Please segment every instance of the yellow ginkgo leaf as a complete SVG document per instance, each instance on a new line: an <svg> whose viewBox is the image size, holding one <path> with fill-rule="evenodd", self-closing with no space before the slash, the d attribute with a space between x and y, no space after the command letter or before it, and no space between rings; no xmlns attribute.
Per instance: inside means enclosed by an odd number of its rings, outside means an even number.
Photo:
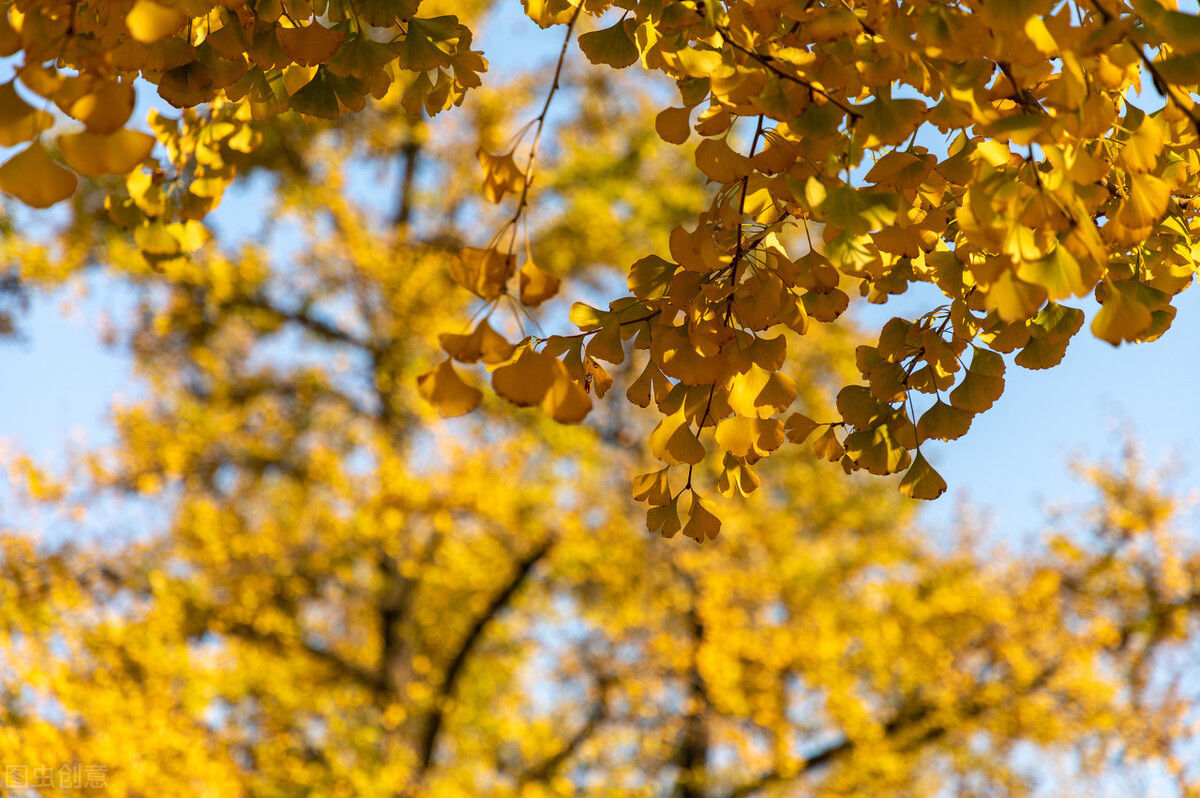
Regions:
<svg viewBox="0 0 1200 798"><path fill-rule="evenodd" d="M938 498L947 488L945 481L927 461L922 454L918 453L899 485L899 491L904 495L912 499L932 500Z"/></svg>
<svg viewBox="0 0 1200 798"><path fill-rule="evenodd" d="M49 113L36 109L25 102L17 93L12 81L0 86L0 146L9 147L28 141L53 123L53 118Z"/></svg>
<svg viewBox="0 0 1200 798"><path fill-rule="evenodd" d="M734 416L721 421L717 426L715 436L718 445L724 450L737 457L743 458L748 456L762 457L776 450L784 441L784 426L778 419L770 418L765 419Z"/></svg>
<svg viewBox="0 0 1200 798"><path fill-rule="evenodd" d="M557 377L556 364L562 366L555 358L549 355L526 348L513 363L500 367L492 375L493 387L499 395L516 405L522 407L530 407L539 405L549 392Z"/></svg>
<svg viewBox="0 0 1200 798"><path fill-rule="evenodd" d="M417 378L419 394L434 406L442 417L448 418L463 415L472 411L478 406L482 398L482 393L462 380L453 368L450 360L445 360L430 371Z"/></svg>
<svg viewBox="0 0 1200 798"><path fill-rule="evenodd" d="M485 196L493 203L500 203L508 192L520 193L525 185L526 175L515 163L513 151L495 155L480 149L476 154L484 174L483 187Z"/></svg>
<svg viewBox="0 0 1200 798"><path fill-rule="evenodd" d="M125 21L132 37L141 43L150 43L158 41L182 28L188 17L175 6L148 0L136 0Z"/></svg>
<svg viewBox="0 0 1200 798"><path fill-rule="evenodd" d="M74 169L81 174L92 176L128 173L149 156L155 144L154 136L125 128L109 134L98 134L87 131L59 136L57 142L64 159Z"/></svg>
<svg viewBox="0 0 1200 798"><path fill-rule="evenodd" d="M1116 219L1122 224L1131 228L1141 228L1148 227L1159 221L1165 213L1170 195L1170 188L1163 180L1153 174L1129 172L1128 196L1122 200L1116 214Z"/></svg>
<svg viewBox="0 0 1200 798"><path fill-rule="evenodd" d="M663 140L673 144L683 144L690 137L690 109L686 108L670 107L658 113L655 120L655 130Z"/></svg>
<svg viewBox="0 0 1200 798"><path fill-rule="evenodd" d="M761 481L748 464L726 453L723 462L723 468L718 480L718 490L727 497L732 498L737 495L744 497L748 496L760 486Z"/></svg>
<svg viewBox="0 0 1200 798"><path fill-rule="evenodd" d="M606 64L615 68L622 68L630 66L638 60L639 55L633 34L637 24L633 18L626 18L607 28L582 34L578 38L578 45L592 64Z"/></svg>
<svg viewBox="0 0 1200 798"><path fill-rule="evenodd" d="M748 175L751 170L751 163L747 157L733 150L721 139L705 139L698 146L695 153L695 160L698 167L704 175L714 182L726 184L735 182Z"/></svg>
<svg viewBox="0 0 1200 798"><path fill-rule="evenodd" d="M55 101L68 115L84 124L90 132L100 134L112 133L122 128L129 119L135 105L135 93L132 83L113 80L91 81L76 78L66 83L55 96Z"/></svg>
<svg viewBox="0 0 1200 798"><path fill-rule="evenodd" d="M515 351L515 347L489 325L488 320L483 318L473 332L466 334L458 334L444 333L439 335L439 342L442 347L453 359L463 363L474 363L480 361L490 365L502 363L510 359Z"/></svg>
<svg viewBox="0 0 1200 798"><path fill-rule="evenodd" d="M787 420L785 424L785 434L790 442L797 444L803 443L820 425L805 415L798 413L794 413Z"/></svg>
<svg viewBox="0 0 1200 798"><path fill-rule="evenodd" d="M922 440L937 439L949 441L959 438L969 430L973 418L971 413L957 407L938 401L920 417L917 427L918 434Z"/></svg>
<svg viewBox="0 0 1200 798"><path fill-rule="evenodd" d="M293 62L302 66L315 66L332 58L345 38L345 34L340 31L331 30L315 21L306 26L287 28L280 27L276 29L276 37L284 51Z"/></svg>
<svg viewBox="0 0 1200 798"><path fill-rule="evenodd" d="M647 528L652 533L658 533L669 539L679 532L682 526L679 517L677 501L673 500L663 505L650 508L647 512Z"/></svg>
<svg viewBox="0 0 1200 798"><path fill-rule="evenodd" d="M660 470L635 476L633 480L633 498L638 501L646 501L653 506L662 506L671 500L671 493L669 479L669 467Z"/></svg>
<svg viewBox="0 0 1200 798"><path fill-rule="evenodd" d="M650 435L649 442L652 453L660 460L671 465L696 464L705 457L705 449L692 430L683 409L664 418Z"/></svg>
<svg viewBox="0 0 1200 798"><path fill-rule="evenodd" d="M503 292L515 269L515 256L503 253L493 247L482 249L471 247L464 247L460 253L460 258L450 264L451 275L461 285L487 301L494 299Z"/></svg>
<svg viewBox="0 0 1200 798"><path fill-rule="evenodd" d="M713 511L711 503L697 494L693 493L688 521L683 528L683 534L699 543L716 538L720 532L721 522Z"/></svg>
<svg viewBox="0 0 1200 798"><path fill-rule="evenodd" d="M74 193L78 180L75 174L54 162L39 141L16 154L0 167L0 191L13 195L29 206L35 208L45 208L69 197Z"/></svg>
<svg viewBox="0 0 1200 798"><path fill-rule="evenodd" d="M530 307L536 307L556 295L561 285L561 278L547 272L536 265L531 259L527 259L522 266L519 275L519 296L522 303Z"/></svg>
<svg viewBox="0 0 1200 798"><path fill-rule="evenodd" d="M1005 270L989 287L985 296L985 305L988 310L995 311L1005 322L1012 322L1029 318L1044 304L1048 296L1046 289L1042 286L1020 280L1009 270Z"/></svg>

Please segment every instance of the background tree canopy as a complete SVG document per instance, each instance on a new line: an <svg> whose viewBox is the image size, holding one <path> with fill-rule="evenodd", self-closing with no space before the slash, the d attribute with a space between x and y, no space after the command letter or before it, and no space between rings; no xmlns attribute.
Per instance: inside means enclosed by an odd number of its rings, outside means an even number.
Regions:
<svg viewBox="0 0 1200 798"><path fill-rule="evenodd" d="M913 521L913 498L936 498L946 485L919 450L923 441L956 439L1002 395L1006 366L1051 368L1086 320L1079 297L1099 300L1090 330L1113 345L1161 336L1193 274L1200 18L1147 2L539 2L523 8L554 42L550 65L492 76L473 36L495 10L485 2L353 0L14 1L0 4L0 47L14 75L0 90L0 188L11 195L0 244L15 319L24 295L92 274L122 286L129 301L108 335L134 356L142 394L113 408L114 443L77 452L61 472L11 456L12 478L30 504L58 511L73 534L46 542L9 521L0 546L0 764L102 768L101 792L119 795L981 795L1110 788L1195 793L1200 771L1194 740L1200 553L1182 530L1185 504L1128 453L1118 464L1083 470L1096 500L1030 550L1004 551L967 519L942 538ZM910 293L931 297L929 312L864 331L845 311Z"/></svg>

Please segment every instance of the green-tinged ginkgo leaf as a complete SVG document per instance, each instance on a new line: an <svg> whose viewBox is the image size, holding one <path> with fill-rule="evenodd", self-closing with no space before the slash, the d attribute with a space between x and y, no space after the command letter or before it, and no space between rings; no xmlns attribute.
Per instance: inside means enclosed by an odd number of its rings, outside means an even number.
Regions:
<svg viewBox="0 0 1200 798"><path fill-rule="evenodd" d="M1150 328L1153 320L1151 308L1145 303L1138 288L1140 284L1133 280L1124 280L1105 284L1106 290L1100 310L1096 314L1091 325L1091 330L1095 336L1115 346L1123 342L1130 342L1138 339L1140 335Z"/></svg>
<svg viewBox="0 0 1200 798"><path fill-rule="evenodd" d="M857 430L847 435L844 441L845 454L858 466L875 475L884 475L895 473L908 465L910 457L906 449L893 438L888 425L881 425L871 429Z"/></svg>
<svg viewBox="0 0 1200 798"><path fill-rule="evenodd" d="M1129 228L1142 228L1150 226L1160 220L1165 213L1170 195L1169 186L1160 178L1152 174L1132 172L1128 175L1128 195L1120 204L1115 218Z"/></svg>
<svg viewBox="0 0 1200 798"><path fill-rule="evenodd" d="M969 413L978 413L988 410L1003 393L1005 382L1003 375L1005 371L1004 362L1000 354L975 346L972 361L963 380L949 395L950 404L954 407Z"/></svg>
<svg viewBox="0 0 1200 798"><path fill-rule="evenodd" d="M705 457L705 449L692 430L685 413L681 410L663 418L650 436L649 443L652 453L660 460L671 465L696 464Z"/></svg>
<svg viewBox="0 0 1200 798"><path fill-rule="evenodd" d="M946 483L940 475L927 461L922 454L918 453L899 485L899 489L902 494L912 499L931 500L936 499L944 493L947 487Z"/></svg>
<svg viewBox="0 0 1200 798"><path fill-rule="evenodd" d="M863 147L868 149L884 145L899 144L912 136L914 131L921 123L927 108L923 101L916 99L893 99L889 97L881 97L854 109L861 115L855 126L856 131L863 136Z"/></svg>
<svg viewBox="0 0 1200 798"><path fill-rule="evenodd" d="M150 43L155 42L179 30L187 22L187 17L178 7L149 0L136 0L126 17L125 22L133 38L142 43Z"/></svg>
<svg viewBox="0 0 1200 798"><path fill-rule="evenodd" d="M1034 318L1028 321L1027 327L1031 337L1014 359L1015 363L1023 368L1036 369L1050 368L1061 362L1071 338L1078 332L1084 320L1083 311L1050 301Z"/></svg>
<svg viewBox="0 0 1200 798"><path fill-rule="evenodd" d="M851 385L843 388L839 393L836 400L836 405L843 421L857 428L862 429L874 426L882 421L891 409L876 399L867 386L857 385Z"/></svg>
<svg viewBox="0 0 1200 798"><path fill-rule="evenodd" d="M57 143L65 161L80 174L95 176L126 174L148 158L155 145L155 138L149 134L126 129L122 129L110 134L97 134L86 131L58 136Z"/></svg>
<svg viewBox="0 0 1200 798"><path fill-rule="evenodd" d="M53 161L40 142L36 142L12 157L0 167L0 190L16 197L29 206L35 208L45 208L69 197L74 193L78 180L75 174Z"/></svg>
<svg viewBox="0 0 1200 798"><path fill-rule="evenodd" d="M1006 270L988 287L985 297L985 306L990 311L995 311L1006 323L1026 319L1035 314L1048 298L1047 290L1042 286L1024 281L1015 276L1012 271Z"/></svg>
<svg viewBox="0 0 1200 798"><path fill-rule="evenodd" d="M1082 296L1091 291L1094 286L1094 280L1086 281L1079 263L1065 247L1060 245L1055 247L1047 254L1036 260L1018 262L1017 275L1023 281L1040 286L1044 289L1051 300L1063 299L1072 296Z"/></svg>
<svg viewBox="0 0 1200 798"><path fill-rule="evenodd" d="M25 102L16 92L13 81L0 85L0 146L9 147L28 141L54 122L51 114L34 108Z"/></svg>
<svg viewBox="0 0 1200 798"><path fill-rule="evenodd" d="M578 38L578 45L590 62L594 64L604 64L616 68L625 68L637 62L639 55L633 36L637 23L633 18L625 18L610 27L582 34Z"/></svg>
<svg viewBox="0 0 1200 798"><path fill-rule="evenodd" d="M720 519L716 516L711 503L693 491L688 520L683 528L683 534L699 543L716 538L720 532L721 524Z"/></svg>
<svg viewBox="0 0 1200 798"><path fill-rule="evenodd" d="M482 398L482 392L463 381L454 369L449 359L440 363L432 370L418 377L418 393L435 407L441 416L447 418L463 415L472 411L478 406Z"/></svg>
<svg viewBox="0 0 1200 798"><path fill-rule="evenodd" d="M448 15L426 19L412 18L408 19L407 32L397 55L397 65L402 68L414 71L425 71L449 66L465 30L459 23L457 17Z"/></svg>

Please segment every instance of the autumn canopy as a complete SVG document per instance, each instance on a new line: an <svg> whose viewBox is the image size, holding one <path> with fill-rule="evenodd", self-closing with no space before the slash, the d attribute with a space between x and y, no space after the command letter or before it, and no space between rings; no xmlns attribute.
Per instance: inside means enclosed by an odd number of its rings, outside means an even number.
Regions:
<svg viewBox="0 0 1200 798"><path fill-rule="evenodd" d="M969 515L932 532L914 508L947 490L934 447L959 438L999 400L1015 370L1056 367L1078 333L1123 346L1161 337L1196 270L1200 169L1200 16L1163 0L295 0L0 0L0 335L23 330L22 305L66 299L95 314L130 370L101 437L51 457L0 450L0 791L72 794L203 796L491 796L1008 795L1082 793L1196 795L1200 547L1186 532L1186 504L1129 449L1115 463L1080 470L1095 499L1036 541L1005 538Z"/></svg>

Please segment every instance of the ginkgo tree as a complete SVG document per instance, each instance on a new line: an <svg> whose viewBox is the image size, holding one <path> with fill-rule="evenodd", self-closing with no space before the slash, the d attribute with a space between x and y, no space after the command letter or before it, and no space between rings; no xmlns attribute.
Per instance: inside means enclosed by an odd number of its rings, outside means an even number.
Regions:
<svg viewBox="0 0 1200 798"><path fill-rule="evenodd" d="M719 483L747 494L758 461L788 444L805 444L847 472L902 473L902 494L936 499L947 485L921 452L923 441L958 439L1003 393L1006 360L1033 370L1055 366L1086 319L1072 301L1092 294L1099 303L1090 331L1112 344L1155 340L1176 313L1170 301L1191 283L1200 123L1193 92L1200 76L1200 18L1164 0L1022 0L1006 3L874 0L647 0L527 0L525 13L563 43L556 65L544 75L541 110L502 147L480 149L481 195L508 210L491 235L463 242L449 272L492 311L510 301L532 311L558 292L561 276L534 262L525 239L538 207L537 169L550 108L562 88L563 67L577 49L598 69L634 69L675 82L677 100L657 111L652 127L663 140L684 150L710 189L687 222L671 225L667 246L630 258L626 293L596 308L590 295L571 306L575 334L506 336L485 318L466 336L447 318L446 359L419 379L421 394L449 417L477 407L483 395L455 366L483 364L498 395L566 423L583 421L609 384L611 366L637 362L625 398L658 419L648 443L660 465L635 481L651 505L651 527L716 529L695 468L711 456L720 460ZM0 14L0 54L12 56L16 75L0 92L0 144L23 146L0 166L0 188L36 208L69 198L80 179L110 176L106 208L152 263L197 253L209 237L204 221L277 119L339 119L387 101L415 118L461 107L488 67L468 25L472 4L376 0L10 0ZM839 391L834 413L816 419L794 410L795 388L785 370L815 324L839 324L853 292L880 304L922 283L941 298L917 318L894 318L857 351L859 377ZM150 112L148 134L129 122L139 81L183 113Z"/></svg>
<svg viewBox="0 0 1200 798"><path fill-rule="evenodd" d="M501 325L445 328L445 320L470 311L453 275L480 227L478 214L458 212L478 193L478 149L503 140L535 84L479 92L458 126L415 124L396 97L320 131L281 119L241 167L273 174L251 237L223 232L189 256L147 258L135 238L95 211L107 191L84 184L59 238L18 230L3 242L28 285L48 288L91 269L125 285L132 306L115 307L112 336L132 354L141 391L114 407L112 442L77 452L62 472L20 457L8 461L12 484L71 534L43 540L12 514L0 538L0 777L14 793L40 770L53 773L47 793L80 794L72 774L91 773L94 794L125 796L492 796L1009 795L1062 790L1195 794L1200 768L1195 756L1196 643L1200 625L1200 553L1186 533L1185 503L1130 456L1084 475L1096 488L1094 505L1016 555L992 548L987 532L967 520L944 539L913 522L914 505L880 482L838 473L804 447L788 447L763 466L766 486L725 510L726 531L706 548L644 534L639 498L666 507L662 479L639 479L632 497L624 475L654 458L634 446L654 425L621 403L598 403L588 424L570 426L483 393L478 412L448 424L437 416L463 390L429 367L449 348L484 363L506 348ZM635 124L654 115L651 95L617 75L583 82L559 128L566 145L540 169L544 202L528 250L565 284L601 286L616 267L658 243L706 192L677 149ZM836 412L827 388L854 378L859 333L846 324L813 329L780 370L794 384L796 408L815 418ZM404 180L392 204L358 190L353 175L399 161L431 178ZM716 519L693 513L683 533L708 540ZM724 488L751 487L755 472L726 467ZM668 199L646 195L646 180L668 188ZM450 389L434 406L418 397ZM608 384L593 370L592 392Z"/></svg>

